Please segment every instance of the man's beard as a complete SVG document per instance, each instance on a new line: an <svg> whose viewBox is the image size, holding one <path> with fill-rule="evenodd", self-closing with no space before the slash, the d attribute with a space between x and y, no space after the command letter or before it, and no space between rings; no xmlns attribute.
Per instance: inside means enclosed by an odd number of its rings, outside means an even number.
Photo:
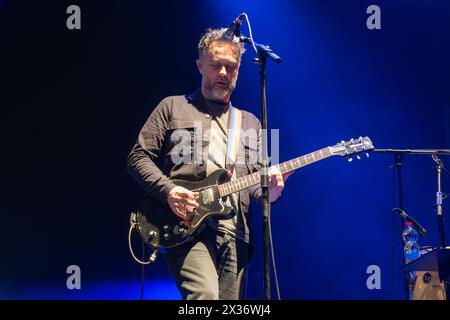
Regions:
<svg viewBox="0 0 450 320"><path fill-rule="evenodd" d="M209 85L209 90L213 98L217 100L223 100L229 96L232 92L233 91L235 86L231 84L226 86L227 87L218 84L214 84L210 86Z"/></svg>

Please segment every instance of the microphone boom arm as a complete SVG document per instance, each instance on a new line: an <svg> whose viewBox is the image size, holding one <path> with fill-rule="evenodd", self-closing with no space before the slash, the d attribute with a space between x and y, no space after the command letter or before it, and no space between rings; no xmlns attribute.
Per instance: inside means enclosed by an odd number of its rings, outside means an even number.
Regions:
<svg viewBox="0 0 450 320"><path fill-rule="evenodd" d="M253 42L253 43L257 49L260 56L262 54L271 59L277 63L281 63L282 59L270 49L270 47L265 45ZM239 38L241 42L249 44L252 44L252 40L249 38L241 35Z"/></svg>
<svg viewBox="0 0 450 320"><path fill-rule="evenodd" d="M413 218L410 216L403 210L399 208L395 208L391 211L399 211L401 216L405 218L408 221L412 222L412 223L417 230L425 237L429 236L428 235L428 231L422 226Z"/></svg>

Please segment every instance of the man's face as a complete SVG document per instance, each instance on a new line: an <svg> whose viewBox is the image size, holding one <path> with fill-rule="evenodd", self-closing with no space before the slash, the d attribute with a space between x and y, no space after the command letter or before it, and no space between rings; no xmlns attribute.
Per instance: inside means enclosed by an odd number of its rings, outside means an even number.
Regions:
<svg viewBox="0 0 450 320"><path fill-rule="evenodd" d="M202 75L202 82L201 91L204 97L208 99L224 103L228 103L230 99L231 94L235 88L238 75L239 64L238 61L238 52L235 46L228 42L222 41L213 41L210 46L209 50L200 58L196 62L199 70Z"/></svg>

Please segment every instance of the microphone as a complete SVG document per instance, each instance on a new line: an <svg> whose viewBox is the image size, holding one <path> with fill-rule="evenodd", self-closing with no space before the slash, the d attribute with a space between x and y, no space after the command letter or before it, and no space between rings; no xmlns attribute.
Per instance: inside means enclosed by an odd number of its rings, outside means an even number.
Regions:
<svg viewBox="0 0 450 320"><path fill-rule="evenodd" d="M223 35L222 38L226 41L230 41L230 42L234 40L234 36L240 36L240 30L239 30L245 15L246 14L242 13L231 23L226 31Z"/></svg>
<svg viewBox="0 0 450 320"><path fill-rule="evenodd" d="M399 211L401 216L405 218L408 221L412 222L412 223L417 230L425 237L428 236L428 231L422 226L413 218L410 216L403 210L399 208L395 208L391 211Z"/></svg>

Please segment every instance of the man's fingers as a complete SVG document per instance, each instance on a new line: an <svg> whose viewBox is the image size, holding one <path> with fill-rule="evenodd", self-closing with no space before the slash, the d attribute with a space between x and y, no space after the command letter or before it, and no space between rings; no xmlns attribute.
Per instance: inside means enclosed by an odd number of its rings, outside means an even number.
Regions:
<svg viewBox="0 0 450 320"><path fill-rule="evenodd" d="M191 206L195 208L196 208L200 205L194 200L180 199L179 202L184 206Z"/></svg>
<svg viewBox="0 0 450 320"><path fill-rule="evenodd" d="M195 200L189 200L182 198L176 198L175 201L175 203L183 208L193 208L189 211L191 211L196 208L200 206L199 205Z"/></svg>
<svg viewBox="0 0 450 320"><path fill-rule="evenodd" d="M187 212L191 212L200 205L195 201L199 196L199 192L193 192L180 186L177 186L171 190L168 200L169 205L173 212L182 219L186 219Z"/></svg>
<svg viewBox="0 0 450 320"><path fill-rule="evenodd" d="M283 186L284 188L284 182L283 177L280 172L278 172L275 177L277 182L277 186Z"/></svg>
<svg viewBox="0 0 450 320"><path fill-rule="evenodd" d="M173 209L174 212L175 210L175 214L181 218L184 219L186 219L186 213L183 208L179 205L178 204L174 204Z"/></svg>
<svg viewBox="0 0 450 320"><path fill-rule="evenodd" d="M194 200L197 198L198 198L199 194L198 192L193 192L187 191L189 192L179 192L177 193L179 197L181 197L185 199Z"/></svg>
<svg viewBox="0 0 450 320"><path fill-rule="evenodd" d="M284 181L283 177L278 169L279 168L274 167L270 169L270 178L269 176L270 182L272 187L276 187L283 188L284 186Z"/></svg>
<svg viewBox="0 0 450 320"><path fill-rule="evenodd" d="M180 202L182 203L178 203L178 204L182 210L182 211L186 211L191 212L199 206L197 205L196 205Z"/></svg>
<svg viewBox="0 0 450 320"><path fill-rule="evenodd" d="M178 194L174 194L173 196L172 194L172 199L173 199L177 202L185 204L194 205L198 205L197 201L195 200L198 198L190 197L182 197L182 196Z"/></svg>

